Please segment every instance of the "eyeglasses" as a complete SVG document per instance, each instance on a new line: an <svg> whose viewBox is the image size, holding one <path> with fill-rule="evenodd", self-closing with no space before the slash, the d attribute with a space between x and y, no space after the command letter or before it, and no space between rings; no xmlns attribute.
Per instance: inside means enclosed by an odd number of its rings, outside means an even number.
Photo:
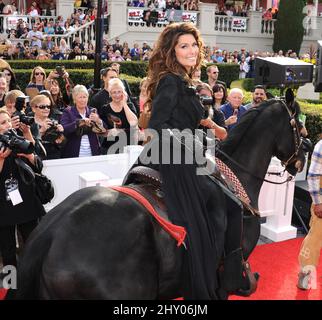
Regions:
<svg viewBox="0 0 322 320"><path fill-rule="evenodd" d="M37 105L36 107L42 110L46 109L45 108L49 109L52 107L49 105Z"/></svg>
<svg viewBox="0 0 322 320"><path fill-rule="evenodd" d="M33 73L37 76L38 75L45 75L43 73L39 72L37 72Z"/></svg>

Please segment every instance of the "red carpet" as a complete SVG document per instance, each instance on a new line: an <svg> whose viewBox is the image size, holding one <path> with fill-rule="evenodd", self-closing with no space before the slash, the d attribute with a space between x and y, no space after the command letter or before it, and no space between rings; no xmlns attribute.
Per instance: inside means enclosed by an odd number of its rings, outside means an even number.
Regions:
<svg viewBox="0 0 322 320"><path fill-rule="evenodd" d="M5 289L0 289L0 300L1 300L5 297L6 291Z"/></svg>
<svg viewBox="0 0 322 320"><path fill-rule="evenodd" d="M298 270L299 270L297 257L303 238L298 238L291 240L257 246L251 256L250 260L252 271L260 272L260 277L257 290L252 296L247 298L235 296L231 296L229 300L322 300L322 262L321 260L317 272L317 288L303 291L296 288ZM6 291L0 288L0 300L3 299Z"/></svg>
<svg viewBox="0 0 322 320"><path fill-rule="evenodd" d="M296 285L297 281L297 275L299 270L298 261L298 255L300 246L304 238L298 238L291 240L257 246L251 256L250 259L251 268L253 272L259 272L260 276L258 284L257 290L251 297L245 298L246 297L231 296L229 300L322 300L322 263L321 259L317 272L317 284L316 289L312 289L305 291L297 289Z"/></svg>

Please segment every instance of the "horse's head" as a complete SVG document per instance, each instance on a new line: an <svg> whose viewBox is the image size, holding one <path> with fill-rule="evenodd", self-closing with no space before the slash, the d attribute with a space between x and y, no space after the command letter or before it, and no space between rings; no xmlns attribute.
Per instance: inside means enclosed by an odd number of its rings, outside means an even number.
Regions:
<svg viewBox="0 0 322 320"><path fill-rule="evenodd" d="M279 158L286 169L291 175L295 175L298 172L302 171L305 163L305 158L304 147L307 143L303 144L303 137L301 137L301 131L302 125L299 120L300 108L299 104L294 100L294 95L292 89L287 89L285 97L285 103L282 99L280 102L286 110L288 115L288 123L284 127L282 136L278 137L278 143L276 149L276 156Z"/></svg>

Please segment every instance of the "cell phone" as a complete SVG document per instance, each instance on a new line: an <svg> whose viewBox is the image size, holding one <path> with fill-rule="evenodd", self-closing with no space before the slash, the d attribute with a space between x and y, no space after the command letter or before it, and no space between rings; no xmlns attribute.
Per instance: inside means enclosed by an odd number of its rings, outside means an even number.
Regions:
<svg viewBox="0 0 322 320"><path fill-rule="evenodd" d="M65 68L62 66L56 66L56 72L60 75L58 76L63 76L64 72L65 72Z"/></svg>
<svg viewBox="0 0 322 320"><path fill-rule="evenodd" d="M233 113L234 116L237 116L238 112L238 109L235 109Z"/></svg>

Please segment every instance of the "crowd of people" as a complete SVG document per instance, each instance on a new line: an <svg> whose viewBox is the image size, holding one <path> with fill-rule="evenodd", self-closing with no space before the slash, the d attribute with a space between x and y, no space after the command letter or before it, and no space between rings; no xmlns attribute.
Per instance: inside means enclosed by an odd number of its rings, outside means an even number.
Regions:
<svg viewBox="0 0 322 320"><path fill-rule="evenodd" d="M169 25L164 29L153 49L145 47L150 52L148 73L140 85L141 92L138 98L133 96L129 84L120 77L120 65L111 58L111 65L101 70L102 88L97 92L93 92L80 83L74 84L65 68L57 68L46 75L46 70L37 65L32 71L30 81L23 93L16 83L14 71L6 61L0 60L0 134L18 134L33 145L31 152L24 150L13 152L5 142L0 145L0 205L4 210L0 218L0 248L4 265L16 265L15 230L17 225L24 241L36 226L39 219L45 212L34 191L22 177L19 168L27 166L37 173L41 172L43 160L84 157L121 152L126 145L146 142L146 129L152 129L160 134L161 140L152 140L160 151L159 155L158 168L162 177L165 202L171 214L171 220L185 227L188 233L183 274L183 292L186 299L216 299L219 285L212 273L218 268L224 248L224 216L214 220L212 196L214 186L205 175L196 175L196 163L163 163L162 153L163 141L178 148L181 155L182 147L175 144L176 133L174 129L207 131L214 138L224 141L249 108L255 108L268 97L264 86L255 86L251 103L243 106L243 90L235 88L228 91L226 83L219 80L219 69L215 63L207 67L207 79L204 83L200 77L200 67L210 52L203 52L200 34L193 24L184 23ZM233 54L235 62L239 63L245 76L250 72L243 64L250 64L255 55L243 49ZM125 52L117 38L115 43L110 47L113 54ZM207 62L224 63L223 51ZM65 91L61 88L58 79L62 79L65 84ZM170 136L162 136L162 129L170 132ZM77 47L81 50L82 43L77 43ZM134 46L133 51L139 51L138 46ZM148 121L139 121L146 116ZM284 56L283 51L276 54Z"/></svg>

